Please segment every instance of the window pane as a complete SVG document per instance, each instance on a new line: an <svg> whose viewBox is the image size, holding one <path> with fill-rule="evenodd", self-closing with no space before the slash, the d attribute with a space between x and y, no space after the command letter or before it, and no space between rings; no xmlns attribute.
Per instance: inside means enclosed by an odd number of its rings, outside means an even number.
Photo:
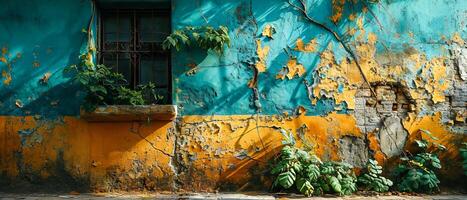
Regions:
<svg viewBox="0 0 467 200"><path fill-rule="evenodd" d="M127 81L127 83L121 83L127 85L130 83L131 79L131 69L130 56L127 54L105 54L103 60L103 64L110 68L114 71L122 74Z"/></svg>
<svg viewBox="0 0 467 200"><path fill-rule="evenodd" d="M139 30L141 41L146 42L163 42L164 40L170 32L170 20L169 16L147 15L145 15L140 18L139 24ZM158 11L153 11L156 12Z"/></svg>
<svg viewBox="0 0 467 200"><path fill-rule="evenodd" d="M105 10L102 13L101 35L100 57L103 63L114 71L122 74L127 81L126 83L121 83L135 88L139 85L147 84L152 81L157 88L157 94L164 99L152 98L151 102L156 103L169 103L171 94L169 90L171 87L170 72L169 70L170 56L168 52L162 50L161 45L171 30L170 14L170 10L131 9ZM147 101L151 99L149 95L145 94Z"/></svg>
<svg viewBox="0 0 467 200"><path fill-rule="evenodd" d="M125 42L130 41L130 29L131 31L130 17L126 16L121 16L116 14L112 16L108 16L104 17L104 39L105 41L114 42L121 41Z"/></svg>
<svg viewBox="0 0 467 200"><path fill-rule="evenodd" d="M162 87L166 87L169 83L168 78L169 71L168 73L168 57L164 55L155 55L151 58L152 57L144 57L141 59L140 66L140 83L143 84L148 84L146 83L152 82L156 84L156 86Z"/></svg>

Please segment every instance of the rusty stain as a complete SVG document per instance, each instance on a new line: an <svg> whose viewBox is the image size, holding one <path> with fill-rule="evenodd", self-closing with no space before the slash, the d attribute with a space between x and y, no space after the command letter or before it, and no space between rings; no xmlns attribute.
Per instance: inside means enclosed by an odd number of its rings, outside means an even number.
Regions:
<svg viewBox="0 0 467 200"><path fill-rule="evenodd" d="M11 74L4 70L2 72L2 77L4 77L3 83L4 85L8 85L10 84L12 79Z"/></svg>
<svg viewBox="0 0 467 200"><path fill-rule="evenodd" d="M21 54L18 55L20 55L19 58L17 53L17 55L13 60L9 61L9 55L8 48L4 47L2 47L2 54L0 58L0 62L3 62L7 67L7 69L6 70L2 70L2 74L1 74L4 79L3 82L4 85L8 85L11 83L12 79L11 70L12 72L12 63L17 62L15 61L21 57Z"/></svg>

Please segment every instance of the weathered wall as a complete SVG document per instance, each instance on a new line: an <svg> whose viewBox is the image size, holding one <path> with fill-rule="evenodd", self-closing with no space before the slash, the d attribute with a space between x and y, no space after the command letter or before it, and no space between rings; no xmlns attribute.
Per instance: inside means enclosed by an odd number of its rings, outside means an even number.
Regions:
<svg viewBox="0 0 467 200"><path fill-rule="evenodd" d="M324 159L343 160L359 167L370 157L385 162L397 157L414 138L419 137L418 130L425 129L435 134L449 149L443 156L446 177L458 178L461 174L457 146L465 140L467 59L466 38L467 1L386 0L379 4L363 8L361 4L346 8L338 24L331 23L342 13L332 11L331 1L319 0L307 6L311 16L342 35L345 42L357 56L362 70L376 95L372 93L353 59L330 33L306 21L302 14L282 0L176 0L172 1L173 28L180 28L189 25L226 25L233 43L220 57L214 53L189 49L173 53L173 102L178 106L179 116L176 121L109 123L89 123L79 118L79 108L83 94L62 71L67 66L78 62L77 58L87 41L82 29L87 27L92 14L90 1L31 1L25 2L5 0L0 7L0 43L2 50L0 61L1 78L0 95L0 189L32 187L47 183L48 189L81 190L213 190L266 190L270 181L265 171L268 161L280 147L282 139L278 129L286 129L294 132L300 140L313 146L317 155ZM267 37L273 28L272 38Z"/></svg>

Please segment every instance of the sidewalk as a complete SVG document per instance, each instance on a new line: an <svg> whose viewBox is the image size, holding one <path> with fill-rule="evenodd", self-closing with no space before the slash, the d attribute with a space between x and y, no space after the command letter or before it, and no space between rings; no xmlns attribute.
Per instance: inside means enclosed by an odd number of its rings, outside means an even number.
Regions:
<svg viewBox="0 0 467 200"><path fill-rule="evenodd" d="M219 194L205 193L181 195L171 194L121 194L115 193L93 194L79 194L75 195L69 194L16 194L0 193L0 200L12 200L16 199L31 200L62 200L66 199L77 200L89 200L93 199L102 200L145 199L168 200L176 200L180 199L185 200L215 199L226 200L272 200L276 199L283 200L289 199L296 200L305 199L328 200L362 200L371 199L394 200L400 200L404 199L415 200L467 200L467 195L438 195L408 196L404 195L396 196L353 196L337 197L333 196L304 198L303 196L298 196L276 197L271 194L260 194L256 195L250 194L231 194L225 193Z"/></svg>

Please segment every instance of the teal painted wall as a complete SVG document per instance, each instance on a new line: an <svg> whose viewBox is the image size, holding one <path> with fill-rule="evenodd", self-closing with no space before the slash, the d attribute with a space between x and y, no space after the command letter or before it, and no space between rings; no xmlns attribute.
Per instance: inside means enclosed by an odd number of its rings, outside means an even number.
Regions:
<svg viewBox="0 0 467 200"><path fill-rule="evenodd" d="M233 46L225 51L225 56L220 58L215 56L194 54L192 49L175 55L178 59L174 59L175 88L180 89L176 100L185 114L252 114L257 112L253 102L253 91L246 86L253 75L251 67L255 60L256 39L260 39L263 46L270 46L266 72L260 74L258 87L263 114L277 114L285 112L291 113L300 105L306 107L308 115L323 115L334 110L335 104L333 99L322 98L314 107L309 101L303 80L313 82L312 73L319 61L319 53L331 42L338 60L342 60L344 56L348 56L339 46L330 34L317 27L310 24L283 0L239 1L205 0L195 1L180 0L174 1L173 26L179 28L189 25L203 25L208 24L212 26L225 25L229 27ZM459 0L448 1L440 0L411 0L407 1L388 0L370 8L371 12L357 14L367 15L364 27L366 31L375 33L381 42L377 43L378 51L402 51L408 45L412 46L431 57L443 54L440 47L445 45L441 40L442 36L449 37L457 31L465 38L467 34L465 20L467 8L467 1ZM287 62L288 57L283 49L288 46L293 48L298 37L308 41L316 37L320 46L318 53L293 53L305 67L307 72L303 77L290 80L279 80L274 77ZM356 27L355 23L344 19L336 26L328 19L331 14L331 0L308 1L311 15L317 20L323 22L337 32L343 33L350 27ZM261 32L267 24L273 25L277 32L272 40L261 36ZM198 71L195 76L184 73L190 69L187 63L200 63ZM347 10L361 10L360 7ZM374 20L373 14L377 17L378 23ZM413 38L408 35L413 32ZM342 105L344 112L346 105Z"/></svg>
<svg viewBox="0 0 467 200"><path fill-rule="evenodd" d="M330 42L334 44L335 53L340 60L346 55L329 34L303 20L300 15L282 0L173 0L172 4L173 10L173 28L181 28L188 25L208 25L215 26L224 25L229 28L233 46L225 50L224 56L220 57L214 53L190 49L173 53L173 61L174 103L178 105L182 115L208 115L253 114L258 111L253 101L253 90L246 85L253 75L252 65L256 58L256 39L260 39L263 45L270 46L270 51L266 61L268 68L266 72L259 75L258 89L260 95L261 113L268 114L290 113L300 105L306 107L308 115L323 115L334 110L335 104L333 99L322 98L316 105L311 105L303 80L313 81L312 73L319 60L318 53L305 53L293 52L300 63L304 63L307 72L303 77L290 80L278 80L274 77L287 61L287 55L283 49L288 46L293 46L297 38L302 38L306 41L316 37L322 51ZM78 88L69 83L70 77L62 72L65 67L77 63L79 53L86 41L86 36L80 31L87 27L91 14L91 2L86 0L61 1L57 0L35 0L27 1L3 0L0 9L0 46L8 48L8 59L12 66L11 73L12 79L9 85L0 84L0 115L42 115L47 116L78 115L82 94ZM447 53L439 47L445 45L440 41L442 36L448 37L457 31L464 39L467 35L466 24L467 1L461 0L409 0L387 0L371 8L372 13L357 13L361 15L369 15L364 25L366 30L376 33L379 40L378 51L401 51L407 43L431 57ZM344 20L335 26L328 19L331 13L330 0L319 0L308 6L316 19L324 22L338 32L342 32L356 23ZM272 40L260 36L262 30L268 24L274 25L277 32ZM193 76L186 73L190 69L187 65L193 63L197 63L199 68ZM47 71L52 74L48 84L41 84L39 80ZM0 63L0 70L8 70L6 63ZM25 105L21 108L15 105L18 99ZM372 21L374 13L379 22ZM41 64L34 68L33 63ZM413 38L408 35L413 32Z"/></svg>
<svg viewBox="0 0 467 200"><path fill-rule="evenodd" d="M0 0L0 40L1 58L6 57L6 62L0 62L0 90L0 191L6 185L22 190L22 184L14 185L9 182L42 184L57 190L71 184L95 187L100 191L119 189L161 191L159 187L200 191L216 191L224 186L230 191L254 188L268 189L263 180L265 171L260 168L281 145L281 137L277 129L286 129L313 140L318 154L324 159L365 162L367 158L386 159L385 151L410 141L404 135L415 136L421 128L434 132L450 150L443 160L443 169L454 178L459 178L460 159L456 156L458 147L465 140L466 80L459 76L460 67L453 63L467 56L452 56L450 51L456 48L465 50L467 45L447 44L457 32L461 38L467 38L467 0L385 0L369 8L371 12L361 12L361 4L345 9L365 18L363 44L370 32L377 35L376 55L387 53L394 55L412 48L428 59L440 56L445 64L437 65L450 70L439 82L449 79L449 94L443 95L444 101L434 104L429 94L420 98L420 103L410 103L388 100L389 104L360 105L359 109L350 110L345 102L337 106L334 98L318 97L315 106L310 100L304 81L314 83L321 52L330 44L338 63L349 56L327 32L309 23L283 0L172 0L172 27L176 29L191 25L228 26L232 44L221 56L191 47L172 54L173 82L173 103L178 106L180 120L170 121L107 123L91 123L77 118L84 94L79 87L71 83L71 74L62 73L66 67L78 63L78 57L86 48L87 36L81 30L88 27L92 13L92 0ZM309 53L290 51L305 68L307 73L291 80L279 80L275 77L289 59L284 47L294 48L298 38L308 41L316 37L318 45L317 52ZM337 25L330 22L331 0L309 0L310 15L340 34L358 25L344 17ZM266 60L267 71L259 74L257 88L259 100L255 102L255 91L247 85L254 75L254 64L258 60L256 40L261 40L261 45L270 47ZM418 77L426 80L418 88L425 93L442 84L432 82L432 72L420 75L421 71L409 70L399 80L414 80ZM323 116L337 110L350 115L329 115L325 117L310 117L302 116L285 119L282 115L286 111L290 116L300 105L306 109L306 115ZM269 24L277 29L272 40L261 35L262 31ZM404 105L416 107L412 110L394 111L392 107ZM379 97L396 96L395 86ZM39 82L46 73L52 74L47 84ZM386 126L396 129L396 142L390 134ZM353 49L358 38L347 38ZM373 96L360 97L361 102L373 100ZM107 3L122 2L126 0L102 0ZM142 0L148 4L166 0ZM259 112L267 116L248 117ZM195 72L189 66L194 64L198 66ZM410 62L403 67L414 68ZM407 87L415 87L412 82L408 82ZM58 187L45 184L55 182ZM434 65L426 70L434 70ZM91 29L96 33L94 24ZM11 81L5 78L11 75Z"/></svg>
<svg viewBox="0 0 467 200"><path fill-rule="evenodd" d="M49 0L43 1L39 0L25 1L6 0L1 2L0 11L0 46L8 49L7 56L8 61L11 65L11 75L12 79L9 85L3 84L4 77L0 86L0 115L42 115L46 117L56 117L62 115L77 115L79 111L80 100L82 95L77 87L69 83L69 77L62 72L65 67L77 63L81 48L86 40L85 34L82 33L82 29L87 27L91 16L91 5L89 1L71 1ZM47 84L41 84L40 79L47 73L52 73ZM0 71L9 71L6 63L0 63ZM22 109L15 105L17 99L23 104Z"/></svg>

